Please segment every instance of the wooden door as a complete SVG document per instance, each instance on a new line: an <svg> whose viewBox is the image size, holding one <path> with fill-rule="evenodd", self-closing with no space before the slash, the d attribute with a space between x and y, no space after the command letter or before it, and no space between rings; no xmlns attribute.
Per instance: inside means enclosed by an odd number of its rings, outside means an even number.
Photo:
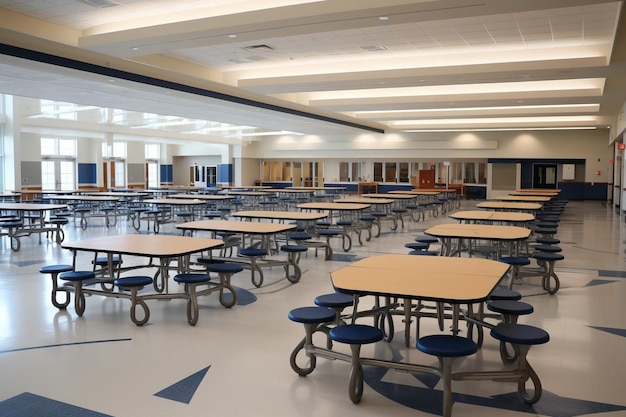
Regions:
<svg viewBox="0 0 626 417"><path fill-rule="evenodd" d="M418 170L418 188L426 188L426 189L435 187L435 170L427 169L429 170Z"/></svg>

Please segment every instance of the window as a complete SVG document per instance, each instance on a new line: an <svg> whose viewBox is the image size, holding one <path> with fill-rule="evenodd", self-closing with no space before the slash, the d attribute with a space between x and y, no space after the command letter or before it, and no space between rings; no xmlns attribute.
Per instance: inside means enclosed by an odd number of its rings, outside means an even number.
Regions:
<svg viewBox="0 0 626 417"><path fill-rule="evenodd" d="M68 157L75 158L77 153L76 149L77 143L75 139L69 139L55 138L43 137L40 139L41 149L41 156Z"/></svg>
<svg viewBox="0 0 626 417"><path fill-rule="evenodd" d="M359 162L340 162L340 170L339 181L344 182L355 182L361 180L361 166Z"/></svg>
<svg viewBox="0 0 626 417"><path fill-rule="evenodd" d="M40 143L42 159L41 166L41 179L42 189L47 190L74 190L76 187L76 164L77 144L75 139L59 138L41 137Z"/></svg>
<svg viewBox="0 0 626 417"><path fill-rule="evenodd" d="M464 178L463 178L465 183L476 183L476 164L474 163L465 163L465 171Z"/></svg>
<svg viewBox="0 0 626 417"><path fill-rule="evenodd" d="M125 178L126 180L125 169L125 162L123 161L115 161L114 164L114 187L123 187L126 185Z"/></svg>
<svg viewBox="0 0 626 417"><path fill-rule="evenodd" d="M126 143L124 142L114 142L113 144L112 151L112 155L110 155L114 158L118 158L125 159L127 155L127 150Z"/></svg>
<svg viewBox="0 0 626 417"><path fill-rule="evenodd" d="M398 178L399 182L404 183L408 183L409 181L409 163L403 162L398 164L399 168L399 176Z"/></svg>
<svg viewBox="0 0 626 417"><path fill-rule="evenodd" d="M145 144L145 157L146 159L155 160L159 160L160 154L159 144Z"/></svg>
<svg viewBox="0 0 626 417"><path fill-rule="evenodd" d="M158 187L159 185L158 174L158 163L153 161L148 161L147 163L148 179L148 187L151 188Z"/></svg>
<svg viewBox="0 0 626 417"><path fill-rule="evenodd" d="M77 120L77 116L78 112L81 108L76 104L63 102L59 102L48 100L40 100L40 109L41 113L50 118L69 120Z"/></svg>
<svg viewBox="0 0 626 417"><path fill-rule="evenodd" d="M383 172L383 163L381 162L374 162L374 169L373 178L374 182L382 182L384 181Z"/></svg>

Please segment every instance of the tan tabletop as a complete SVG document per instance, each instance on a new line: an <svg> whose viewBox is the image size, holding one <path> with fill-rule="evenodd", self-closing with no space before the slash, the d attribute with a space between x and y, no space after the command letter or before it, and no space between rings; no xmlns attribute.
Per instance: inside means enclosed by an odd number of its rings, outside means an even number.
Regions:
<svg viewBox="0 0 626 417"><path fill-rule="evenodd" d="M371 205L380 204L392 204L395 200L388 198L378 198L356 197L346 197L344 198L335 199L333 202L337 203L368 204L373 204Z"/></svg>
<svg viewBox="0 0 626 417"><path fill-rule="evenodd" d="M416 195L406 194L378 194L372 193L374 194L364 194L363 197L367 196L367 198L385 198L397 200L408 200L416 198Z"/></svg>
<svg viewBox="0 0 626 417"><path fill-rule="evenodd" d="M492 201L487 201L476 204L476 207L480 208L502 210L512 210L529 211L540 210L543 205L536 203L508 202Z"/></svg>
<svg viewBox="0 0 626 417"><path fill-rule="evenodd" d="M441 193L440 191L429 191L421 190L417 189L419 190L397 190L389 191L389 194L399 194L420 195L433 196L437 195Z"/></svg>
<svg viewBox="0 0 626 417"><path fill-rule="evenodd" d="M311 195L315 193L315 190L309 189L296 189L286 188L282 188L280 189L275 189L267 190L278 194L282 193L287 194L307 194Z"/></svg>
<svg viewBox="0 0 626 417"><path fill-rule="evenodd" d="M314 186L308 187L301 187L294 186L290 187L286 187L289 189L302 189L320 191L338 191L345 190L346 187L339 187L335 186L325 187Z"/></svg>
<svg viewBox="0 0 626 417"><path fill-rule="evenodd" d="M516 226L493 225L475 224L462 224L455 223L451 224L439 224L428 229L423 233L433 236L443 238L463 238L474 239L495 240L508 241L525 239L529 237L531 230L527 228Z"/></svg>
<svg viewBox="0 0 626 417"><path fill-rule="evenodd" d="M23 193L37 194L48 195L66 195L73 194L79 192L76 190L22 190Z"/></svg>
<svg viewBox="0 0 626 417"><path fill-rule="evenodd" d="M263 235L279 233L291 230L297 227L295 224L290 224L263 222L245 222L222 220L201 220L199 221L186 222L181 224L177 224L176 228L183 230L200 231L225 232Z"/></svg>
<svg viewBox="0 0 626 417"><path fill-rule="evenodd" d="M303 210L317 210L340 211L348 211L357 210L355 211L363 210L370 207L370 204L346 203L339 203L311 202L309 203L303 203L298 205L297 207Z"/></svg>
<svg viewBox="0 0 626 417"><path fill-rule="evenodd" d="M447 188L420 188L415 190L416 191L427 191L431 192L448 193L456 193L457 191L457 189L451 188L445 189Z"/></svg>
<svg viewBox="0 0 626 417"><path fill-rule="evenodd" d="M238 211L231 214L230 217L234 217L250 219L260 219L283 220L306 221L320 220L328 216L324 213L314 212L275 211L254 210L252 211Z"/></svg>
<svg viewBox="0 0 626 417"><path fill-rule="evenodd" d="M58 195L50 198L51 200L60 201L77 201L104 202L119 201L122 197L104 196L80 195Z"/></svg>
<svg viewBox="0 0 626 417"><path fill-rule="evenodd" d="M226 185L218 187L225 190L255 190L270 189L273 187L269 186L258 185L242 186L233 186Z"/></svg>
<svg viewBox="0 0 626 417"><path fill-rule="evenodd" d="M267 196L271 195L271 193L266 191L235 191L227 190L226 195L241 196L258 197Z"/></svg>
<svg viewBox="0 0 626 417"><path fill-rule="evenodd" d="M173 194L167 198L182 199L187 199L185 200L194 199L206 201L217 201L232 200L236 197L227 195L209 194Z"/></svg>
<svg viewBox="0 0 626 417"><path fill-rule="evenodd" d="M88 192L86 193L82 193L86 196L113 197L127 198L140 197L144 197L150 195L145 192Z"/></svg>
<svg viewBox="0 0 626 417"><path fill-rule="evenodd" d="M148 199L142 200L142 203L148 204L179 205L196 205L205 204L205 202L201 200L197 199L187 199L179 198L181 199L169 198L163 198L161 199Z"/></svg>
<svg viewBox="0 0 626 417"><path fill-rule="evenodd" d="M21 193L4 193L0 194L0 199L12 199L13 201L17 201L21 199Z"/></svg>
<svg viewBox="0 0 626 417"><path fill-rule="evenodd" d="M539 188L541 189L519 189L514 192L521 193L559 193L563 190L559 189L543 189Z"/></svg>
<svg viewBox="0 0 626 417"><path fill-rule="evenodd" d="M510 265L491 260L476 258L459 258L419 256L396 254L385 254L362 259L331 273L332 284L336 290L363 294L370 294L455 303L473 303L486 300L490 294L507 272Z"/></svg>
<svg viewBox="0 0 626 417"><path fill-rule="evenodd" d="M552 198L547 196L541 196L527 195L519 196L507 195L505 196L499 196L494 198L494 200L504 201L523 202L535 202L539 203L544 202L549 202Z"/></svg>
<svg viewBox="0 0 626 417"><path fill-rule="evenodd" d="M96 238L70 242L62 244L63 248L75 251L84 251L156 257L160 258L181 256L212 249L220 246L224 243L220 240L204 238L163 235L141 235L133 234L131 235L124 235L104 236Z"/></svg>
<svg viewBox="0 0 626 417"><path fill-rule="evenodd" d="M190 190L188 191L197 190L202 190L206 188L207 187L202 186L184 185L173 185L169 186L162 186L155 189L160 190Z"/></svg>
<svg viewBox="0 0 626 417"><path fill-rule="evenodd" d="M517 212L484 211L482 210L470 210L468 211L458 211L449 215L449 217L457 220L501 222L529 222L534 220L535 216L529 213Z"/></svg>
<svg viewBox="0 0 626 417"><path fill-rule="evenodd" d="M181 190L169 189L146 189L144 190L139 191L141 192L155 194L170 194L179 193L180 191Z"/></svg>
<svg viewBox="0 0 626 417"><path fill-rule="evenodd" d="M42 204L20 203L0 203L0 210L28 211L40 211L40 212L52 210L57 210L66 209L67 207L66 205L54 204Z"/></svg>
<svg viewBox="0 0 626 417"><path fill-rule="evenodd" d="M557 197L559 194L559 192L538 192L540 191L532 192L527 192L517 191L515 192L510 192L509 195L514 196L537 196L552 197Z"/></svg>

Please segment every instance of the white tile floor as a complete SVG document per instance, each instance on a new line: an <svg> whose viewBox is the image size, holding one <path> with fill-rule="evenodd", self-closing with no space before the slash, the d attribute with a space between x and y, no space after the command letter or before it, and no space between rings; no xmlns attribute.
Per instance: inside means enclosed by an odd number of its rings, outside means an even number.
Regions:
<svg viewBox="0 0 626 417"><path fill-rule="evenodd" d="M316 370L308 377L298 377L289 366L289 353L303 336L302 326L288 320L287 314L293 308L312 304L315 296L332 291L329 274L354 259L385 252L407 253L403 245L430 225L452 221L442 215L392 232L384 227L382 235L346 253L336 250L337 260L325 261L311 250L301 262L304 273L299 284L287 283L280 267L268 272L263 288L253 288L246 270L233 279L234 285L250 292L242 301L256 301L226 309L219 305L216 294L201 299L200 322L194 327L187 325L184 300L150 301L151 317L148 324L138 328L129 320L129 300L88 296L85 316L77 317L72 306L60 312L50 304L50 280L37 272L43 264L71 263L70 253L44 237L40 245L36 237L23 238L21 251L12 253L3 237L0 253L0 416L38 416L69 415L68 411L55 410L47 399L81 408L71 411L77 416L271 416L428 416L440 413L441 384L430 376L366 368L366 386L361 404L352 405L347 394L348 363L319 359ZM625 226L623 218L597 201L569 202L557 232L566 259L556 265L562 288L555 296L543 294L536 278L516 287L535 308L534 314L520 318L520 322L539 326L550 332L550 343L530 349L529 359L541 379L544 391L542 399L531 408L518 399L515 383L477 382L455 382L454 416L625 416L626 332ZM434 365L434 359L403 346L400 317L396 317L396 336L392 342L364 348L365 355L389 358L393 355ZM459 370L501 366L495 341L488 338L478 354L459 363ZM118 233L135 233L121 221L109 231L97 219L84 232L70 223L66 228L68 240ZM90 267L90 256L79 256L79 266ZM435 324L423 322L423 332L437 331ZM466 201L462 208L472 208L475 202ZM166 390L181 380L182 385ZM28 412L22 407L25 403L31 406ZM138 260L125 259L127 265ZM183 381L195 374L197 379Z"/></svg>

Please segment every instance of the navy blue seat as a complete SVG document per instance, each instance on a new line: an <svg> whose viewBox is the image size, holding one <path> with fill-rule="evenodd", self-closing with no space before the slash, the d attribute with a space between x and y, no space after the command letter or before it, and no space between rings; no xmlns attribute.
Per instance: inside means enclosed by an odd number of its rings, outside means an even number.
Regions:
<svg viewBox="0 0 626 417"><path fill-rule="evenodd" d="M69 305L70 299L70 294L68 290L64 288L59 288L58 283L58 275L65 272L69 272L73 270L73 266L68 264L56 264L54 265L47 265L40 268L39 272L42 274L49 274L51 278L52 282L52 286L51 299L52 303L56 308L61 309L65 309ZM57 293L60 291L65 293L65 300L60 303L57 299Z"/></svg>
<svg viewBox="0 0 626 417"><path fill-rule="evenodd" d="M558 246L554 245L545 245L541 244L543 245L534 245L533 248L537 251L542 252L555 253L562 252L562 248Z"/></svg>
<svg viewBox="0 0 626 417"><path fill-rule="evenodd" d="M200 273L182 273L174 276L174 281L180 283L184 284L185 292L188 296L187 309L187 313L188 323L193 326L197 323L199 316L199 309L197 299L197 286L203 284L208 284L210 281L210 277L208 274Z"/></svg>
<svg viewBox="0 0 626 417"><path fill-rule="evenodd" d="M489 298L491 300L520 300L522 297L520 293L516 291L507 289L502 287L497 287L491 294Z"/></svg>
<svg viewBox="0 0 626 417"><path fill-rule="evenodd" d="M439 253L435 251L419 250L413 250L408 253L409 255L426 256L439 256Z"/></svg>
<svg viewBox="0 0 626 417"><path fill-rule="evenodd" d="M318 306L325 307L333 309L336 313L336 317L337 319L336 323L337 325L341 324L341 318L340 314L345 308L350 307L354 305L354 297L349 294L338 292L333 293L325 294L317 296L314 300L314 303Z"/></svg>
<svg viewBox="0 0 626 417"><path fill-rule="evenodd" d="M340 343L349 344L351 349L351 367L348 387L350 400L354 403L360 402L363 392L363 371L360 359L361 345L366 344L374 343L383 339L384 336L381 330L373 326L358 324L347 324L334 327L330 330L329 335L330 339Z"/></svg>
<svg viewBox="0 0 626 417"><path fill-rule="evenodd" d="M144 300L140 297L138 297L138 291L147 285L151 285L153 282L153 278L149 276L130 276L128 277L122 277L115 280L114 283L118 288L125 290L130 291L131 308L130 313L131 320L138 326L141 326L150 320L150 312L148 307ZM143 316L140 320L137 316L136 310L137 305L141 306L143 310Z"/></svg>
<svg viewBox="0 0 626 417"><path fill-rule="evenodd" d="M325 307L315 306L308 307L301 307L291 310L288 314L288 318L292 321L305 324L319 324L333 322L336 318L336 313L331 309Z"/></svg>
<svg viewBox="0 0 626 417"><path fill-rule="evenodd" d="M427 354L435 356L439 359L439 372L443 382L443 416L447 417L451 416L452 404L453 405L451 384L452 380L452 368L454 360L458 357L468 356L474 354L478 349L478 345L470 339L458 336L443 334L426 336L419 338L416 343L417 349Z"/></svg>
<svg viewBox="0 0 626 417"><path fill-rule="evenodd" d="M422 242L432 244L438 243L439 242L438 238L432 237L422 236L418 236L420 237L416 237L413 239L417 242Z"/></svg>
<svg viewBox="0 0 626 417"><path fill-rule="evenodd" d="M405 243L404 246L405 247L412 250L428 250L430 246L430 244L426 242L408 242L410 243Z"/></svg>
<svg viewBox="0 0 626 417"><path fill-rule="evenodd" d="M206 268L207 272L217 273L220 279L220 283L218 284L229 290L232 294L232 299L229 301L223 297L223 291L220 291L220 303L225 307L229 308L233 306L237 303L237 293L231 285L231 279L233 275L244 270L243 266L239 264L225 262L227 263L216 263L206 264Z"/></svg>
<svg viewBox="0 0 626 417"><path fill-rule="evenodd" d="M74 289L74 298L75 310L78 316L82 316L85 310L85 296L82 290L84 281L95 278L95 275L93 271L69 271L69 272L60 273L59 277L61 280L66 281L72 285Z"/></svg>
<svg viewBox="0 0 626 417"><path fill-rule="evenodd" d="M547 343L550 338L548 333L543 329L533 326L521 324L504 323L494 327L491 331L491 336L498 340L519 345L535 345Z"/></svg>
<svg viewBox="0 0 626 417"><path fill-rule="evenodd" d="M488 310L501 314L505 323L516 323L518 316L532 314L534 310L532 305L521 301L509 300L494 300L488 302L487 305Z"/></svg>
<svg viewBox="0 0 626 417"><path fill-rule="evenodd" d="M442 334L421 337L417 340L416 345L417 349L427 354L439 357L456 357L467 356L476 353L478 348L477 344L470 339L458 336Z"/></svg>
<svg viewBox="0 0 626 417"><path fill-rule="evenodd" d="M300 258L300 254L308 251L308 247L303 245L292 245L289 244L281 246L280 250L287 253L287 265L285 265L285 270L287 279L291 282L295 283L299 281L302 273L298 263ZM293 268L293 274L290 273L290 268Z"/></svg>
<svg viewBox="0 0 626 417"><path fill-rule="evenodd" d="M565 259L563 255L559 253L545 252L537 252L532 255L540 264L543 264L542 287L551 295L555 294L560 289L560 281L554 270L555 262ZM553 279L554 284L551 283Z"/></svg>
<svg viewBox="0 0 626 417"><path fill-rule="evenodd" d="M263 283L264 276L262 271L257 262L258 259L268 255L268 251L266 249L253 247L241 249L238 252L238 256L245 257L249 258L250 262L251 276L251 280L253 284L257 287L261 287Z"/></svg>
<svg viewBox="0 0 626 417"><path fill-rule="evenodd" d="M524 266L530 265L530 258L523 256L509 256L505 257L498 258L499 261L507 264L512 267L510 272L508 288L510 290L517 279L518 279L519 269Z"/></svg>

